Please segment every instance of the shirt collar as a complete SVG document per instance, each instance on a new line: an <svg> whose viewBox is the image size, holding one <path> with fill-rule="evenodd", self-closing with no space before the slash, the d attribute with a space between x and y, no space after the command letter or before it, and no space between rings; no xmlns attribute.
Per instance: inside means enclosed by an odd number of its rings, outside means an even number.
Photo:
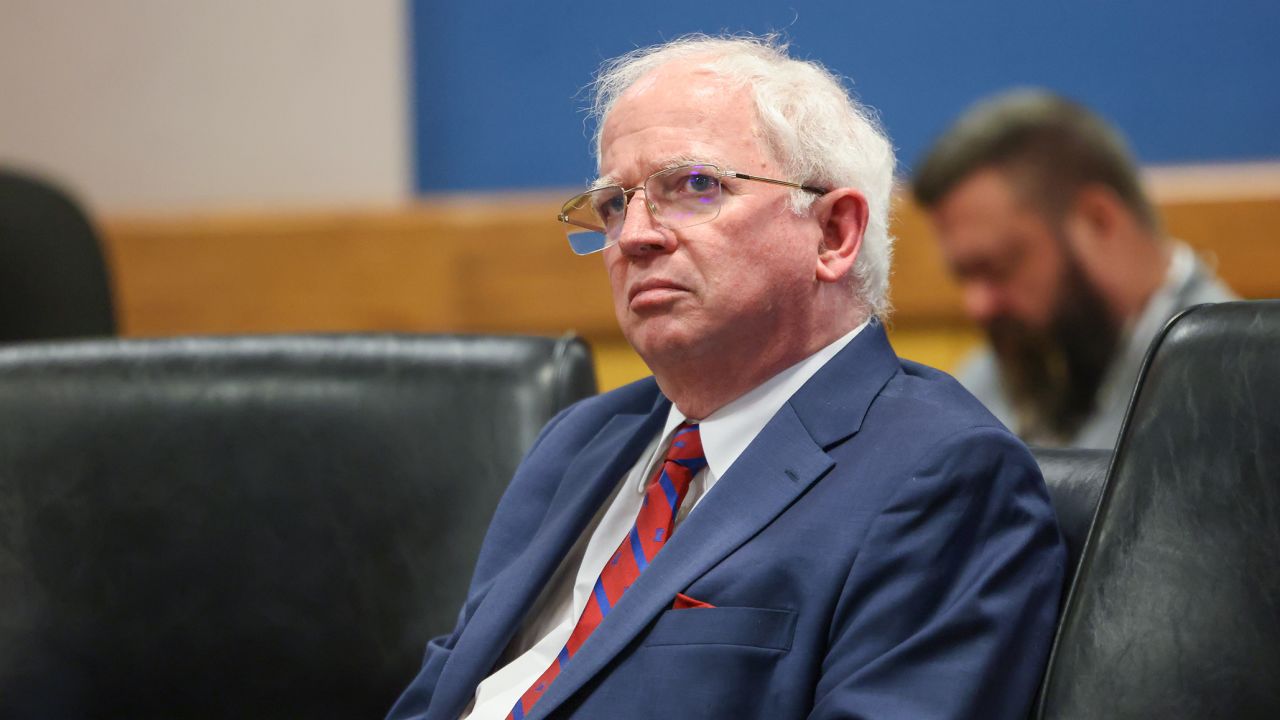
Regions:
<svg viewBox="0 0 1280 720"><path fill-rule="evenodd" d="M717 478L723 477L729 468L788 399L869 324L870 319L843 336L804 359L789 367L716 411L698 423L703 448L710 472ZM666 440L679 424L687 419L673 403L670 408L659 447L665 452Z"/></svg>

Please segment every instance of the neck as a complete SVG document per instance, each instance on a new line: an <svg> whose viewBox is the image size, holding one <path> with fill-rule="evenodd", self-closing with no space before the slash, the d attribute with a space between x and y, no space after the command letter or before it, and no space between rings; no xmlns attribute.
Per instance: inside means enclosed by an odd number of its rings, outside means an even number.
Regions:
<svg viewBox="0 0 1280 720"><path fill-rule="evenodd" d="M780 358L768 363L755 362L749 370L726 368L723 363L691 363L675 371L662 371L655 368L654 373L661 390L687 418L701 420L743 395L807 356L808 354L794 358Z"/></svg>
<svg viewBox="0 0 1280 720"><path fill-rule="evenodd" d="M1138 232L1121 246L1123 257L1117 257L1107 264L1112 269L1100 285L1115 317L1119 319L1122 325L1130 321L1141 313L1152 297L1164 283L1172 257L1172 247L1170 243L1147 232Z"/></svg>
<svg viewBox="0 0 1280 720"><path fill-rule="evenodd" d="M722 348L701 358L690 354L664 362L647 360L662 391L686 417L701 420L785 370L820 350L846 334L865 321L866 315L861 315L850 322L836 324L822 333L813 335L804 343L778 342L756 346L739 353Z"/></svg>

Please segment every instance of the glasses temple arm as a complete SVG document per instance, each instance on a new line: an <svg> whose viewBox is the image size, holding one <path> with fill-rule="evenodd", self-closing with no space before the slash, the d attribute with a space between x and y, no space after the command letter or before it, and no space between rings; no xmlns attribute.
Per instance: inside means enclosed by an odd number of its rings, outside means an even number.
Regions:
<svg viewBox="0 0 1280 720"><path fill-rule="evenodd" d="M724 174L737 178L757 181L795 188L820 195L828 194L829 190L822 188L800 184L788 181L751 175L735 171L728 171Z"/></svg>

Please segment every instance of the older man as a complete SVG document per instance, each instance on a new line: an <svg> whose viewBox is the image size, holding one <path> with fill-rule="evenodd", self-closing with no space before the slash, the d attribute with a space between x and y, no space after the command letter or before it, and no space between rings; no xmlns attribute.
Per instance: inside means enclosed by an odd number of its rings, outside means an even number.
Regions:
<svg viewBox="0 0 1280 720"><path fill-rule="evenodd" d="M921 164L914 181L916 197L930 211L943 252L962 288L966 313L985 328L991 345L968 360L958 375L961 382L1025 440L1037 444L1108 448L1114 446L1147 346L1169 318L1188 306L1234 298L1185 245L1165 238L1121 136L1096 115L1067 99L1039 91L1017 91L978 104L945 133Z"/></svg>
<svg viewBox="0 0 1280 720"><path fill-rule="evenodd" d="M886 228L893 160L888 140L831 75L813 63L795 61L770 40L695 37L633 53L607 66L598 81L598 182L563 206L571 245L579 253L603 252L619 324L655 377L580 403L554 418L531 449L494 516L456 630L429 644L421 671L391 713L392 718L1023 718L1045 661L1063 576L1063 549L1040 476L1025 448L946 375L897 359L876 316L885 308L890 241Z"/></svg>

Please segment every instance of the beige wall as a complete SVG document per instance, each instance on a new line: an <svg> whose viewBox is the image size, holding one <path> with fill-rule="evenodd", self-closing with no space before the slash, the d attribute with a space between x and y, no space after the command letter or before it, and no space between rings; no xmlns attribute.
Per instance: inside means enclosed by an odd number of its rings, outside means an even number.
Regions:
<svg viewBox="0 0 1280 720"><path fill-rule="evenodd" d="M18 164L47 173L73 188L97 213L398 202L410 196L405 18L402 0L0 0L0 163Z"/></svg>

